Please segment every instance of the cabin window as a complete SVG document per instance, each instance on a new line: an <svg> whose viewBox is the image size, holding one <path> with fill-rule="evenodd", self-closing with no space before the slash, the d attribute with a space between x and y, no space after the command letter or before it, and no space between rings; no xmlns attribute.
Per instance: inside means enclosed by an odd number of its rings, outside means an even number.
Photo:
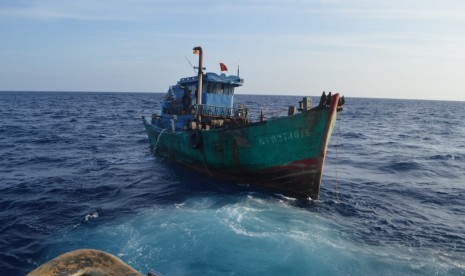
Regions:
<svg viewBox="0 0 465 276"><path fill-rule="evenodd" d="M227 95L232 95L234 91L234 87L232 85L228 84L220 83L208 82L204 84L204 86L203 91L207 93L212 93L222 95L222 94ZM191 91L195 91L196 87L192 87Z"/></svg>
<svg viewBox="0 0 465 276"><path fill-rule="evenodd" d="M213 83L209 82L208 84L207 82L206 88L206 92L209 93L217 93L218 88L216 83Z"/></svg>
<svg viewBox="0 0 465 276"><path fill-rule="evenodd" d="M212 88L211 93L217 93L217 84L216 83L212 83Z"/></svg>
<svg viewBox="0 0 465 276"><path fill-rule="evenodd" d="M225 88L225 93L226 95L230 95L231 93L231 86L230 85L226 85Z"/></svg>
<svg viewBox="0 0 465 276"><path fill-rule="evenodd" d="M223 94L224 92L224 86L226 85L222 84L218 84L218 94Z"/></svg>
<svg viewBox="0 0 465 276"><path fill-rule="evenodd" d="M206 92L208 93L212 93L213 91L212 83L207 83L206 88Z"/></svg>
<svg viewBox="0 0 465 276"><path fill-rule="evenodd" d="M234 88L230 85L224 85L224 94L227 95L232 95L233 93Z"/></svg>

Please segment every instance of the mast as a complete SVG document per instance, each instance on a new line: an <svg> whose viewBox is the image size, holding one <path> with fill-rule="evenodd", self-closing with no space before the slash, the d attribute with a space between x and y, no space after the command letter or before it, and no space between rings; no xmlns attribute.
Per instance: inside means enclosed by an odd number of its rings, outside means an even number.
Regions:
<svg viewBox="0 0 465 276"><path fill-rule="evenodd" d="M199 54L198 76L197 96L197 104L199 108L199 113L197 118L200 120L201 116L202 93L203 85L203 52L201 47L199 46L198 46L193 48L194 54Z"/></svg>

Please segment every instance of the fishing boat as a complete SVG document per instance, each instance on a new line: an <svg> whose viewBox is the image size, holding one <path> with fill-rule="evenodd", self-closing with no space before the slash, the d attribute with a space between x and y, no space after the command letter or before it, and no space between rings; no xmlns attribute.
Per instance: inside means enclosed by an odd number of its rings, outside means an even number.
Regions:
<svg viewBox="0 0 465 276"><path fill-rule="evenodd" d="M226 76L223 72L228 69L221 63L221 75L211 72L203 73L203 49L196 46L193 50L199 57L197 76L182 78L174 85L169 88L162 104L161 113L142 117L152 150L157 154L212 177L240 183L266 187L291 197L318 199L328 143L336 120L337 112L344 103L344 98L338 94L323 94L318 105L312 108L312 98L306 97L295 106L288 107L288 115L275 118L265 119L262 112L256 121L249 119L249 111L243 104L234 104L234 89L243 85L244 80L237 75Z"/></svg>

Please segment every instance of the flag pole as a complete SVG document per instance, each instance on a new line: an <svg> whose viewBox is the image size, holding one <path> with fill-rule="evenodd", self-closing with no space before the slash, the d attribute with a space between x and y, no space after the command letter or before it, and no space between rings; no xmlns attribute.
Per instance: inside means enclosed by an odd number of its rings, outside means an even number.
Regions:
<svg viewBox="0 0 465 276"><path fill-rule="evenodd" d="M197 97L197 105L199 109L198 111L197 118L200 122L201 119L202 107L201 108L202 100L203 78L203 52L202 47L198 46L193 48L194 54L199 54L199 59L198 74L198 78Z"/></svg>

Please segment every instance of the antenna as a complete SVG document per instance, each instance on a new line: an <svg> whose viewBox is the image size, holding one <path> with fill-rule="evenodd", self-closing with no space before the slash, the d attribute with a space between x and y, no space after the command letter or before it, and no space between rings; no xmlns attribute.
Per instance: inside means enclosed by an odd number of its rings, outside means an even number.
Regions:
<svg viewBox="0 0 465 276"><path fill-rule="evenodd" d="M195 74L197 74L197 70L196 72L195 68L187 57L186 55L185 58L189 64L192 68Z"/></svg>
<svg viewBox="0 0 465 276"><path fill-rule="evenodd" d="M238 60L237 74L238 78L239 76L239 71L240 61Z"/></svg>

